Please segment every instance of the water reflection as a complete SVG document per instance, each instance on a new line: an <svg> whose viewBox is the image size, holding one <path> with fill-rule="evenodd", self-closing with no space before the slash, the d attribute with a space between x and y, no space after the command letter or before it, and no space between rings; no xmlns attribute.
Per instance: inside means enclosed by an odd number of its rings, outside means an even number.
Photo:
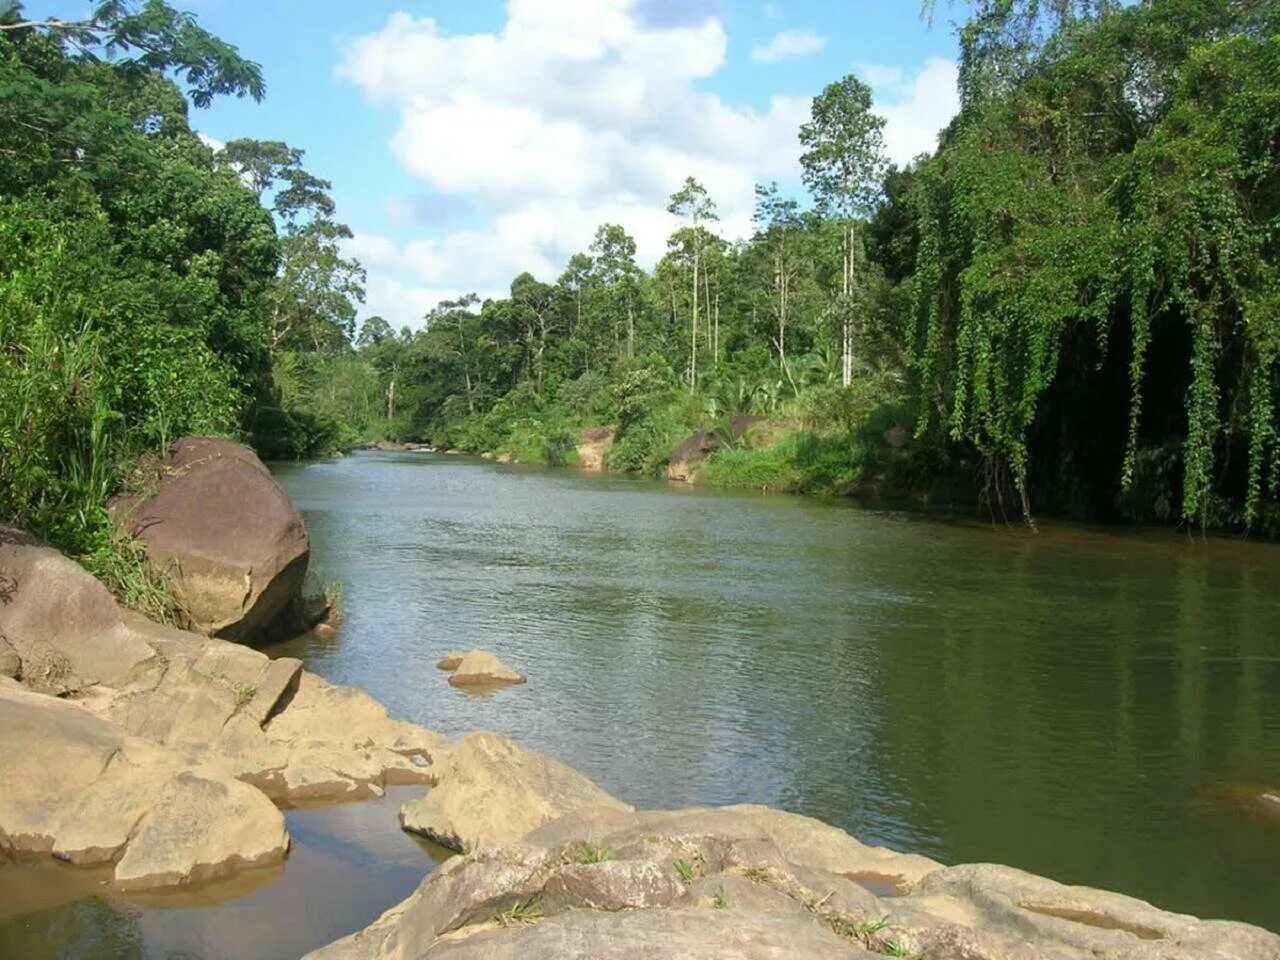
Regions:
<svg viewBox="0 0 1280 960"><path fill-rule="evenodd" d="M244 873L230 880L176 893L122 897L105 892L106 871L88 871L52 863L14 865L0 869L0 956L44 960L289 960L369 924L391 905L407 896L445 852L418 843L399 830L395 811L409 797L420 795L421 788L406 787L389 789L387 797L373 802L289 811L286 815L294 845L284 867Z"/></svg>

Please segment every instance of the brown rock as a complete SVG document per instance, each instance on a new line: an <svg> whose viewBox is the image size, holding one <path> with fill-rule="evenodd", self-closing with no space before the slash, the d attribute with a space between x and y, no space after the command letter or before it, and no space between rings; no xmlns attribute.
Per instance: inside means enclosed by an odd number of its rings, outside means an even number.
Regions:
<svg viewBox="0 0 1280 960"><path fill-rule="evenodd" d="M438 661L436 665L438 669L449 672L456 670L458 668L466 654L459 651L450 651L445 657Z"/></svg>
<svg viewBox="0 0 1280 960"><path fill-rule="evenodd" d="M114 872L115 885L124 891L168 887L217 878L242 868L265 865L283 860L289 841L282 814L258 789L235 780L208 778L184 771L171 779L140 822Z"/></svg>
<svg viewBox="0 0 1280 960"><path fill-rule="evenodd" d="M438 774L439 785L419 800L408 803L400 811L401 826L454 850L509 843L547 822L584 807L602 806L624 811L631 809L564 764L493 733L480 732L466 735L442 762Z"/></svg>
<svg viewBox="0 0 1280 960"><path fill-rule="evenodd" d="M174 577L181 600L198 632L239 641L255 639L281 615L300 590L307 569L309 543L303 519L259 459L246 448L224 440L188 437L174 443L151 495L121 498L113 506L113 516L147 547L151 562Z"/></svg>
<svg viewBox="0 0 1280 960"><path fill-rule="evenodd" d="M0 634L20 659L24 683L33 688L57 694L101 683L112 684L124 681L154 656L154 651L125 624L120 609L107 589L74 561L12 528L0 528L0 585L5 599L0 605Z"/></svg>
<svg viewBox="0 0 1280 960"><path fill-rule="evenodd" d="M604 466L604 458L613 444L616 434L616 426L604 426L584 430L577 448L578 466L582 469L595 472L603 471Z"/></svg>
<svg viewBox="0 0 1280 960"><path fill-rule="evenodd" d="M289 843L281 814L263 794L216 765L187 770L187 761L176 753L126 735L116 727L75 704L25 690L8 680L0 688L0 841L0 848L21 852L50 854L79 864L116 863L113 880L122 890L171 887L217 876L245 867L281 860Z"/></svg>
<svg viewBox="0 0 1280 960"><path fill-rule="evenodd" d="M461 657L448 681L453 686L494 686L526 683L526 677L517 673L488 651L472 650Z"/></svg>
<svg viewBox="0 0 1280 960"><path fill-rule="evenodd" d="M302 664L299 659L285 657L272 660L266 666L257 682L252 686L249 700L241 710L260 725L266 722L272 711L286 694L296 690L302 673Z"/></svg>

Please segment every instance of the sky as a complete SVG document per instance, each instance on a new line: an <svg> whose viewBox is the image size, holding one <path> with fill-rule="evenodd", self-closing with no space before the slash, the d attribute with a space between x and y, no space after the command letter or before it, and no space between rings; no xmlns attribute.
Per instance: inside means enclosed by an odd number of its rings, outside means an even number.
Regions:
<svg viewBox="0 0 1280 960"><path fill-rule="evenodd" d="M360 316L381 315L395 327L421 327L423 315L438 302L468 292L499 297L523 270L553 282L573 253L586 250L600 223L619 222L636 238L642 265L653 265L676 224L666 210L669 195L691 174L704 182L720 211L720 233L730 240L749 236L755 183L777 180L785 190L800 193L797 132L821 88L852 72L870 84L886 124L886 152L898 164L934 147L937 133L957 110L955 21L965 8L943 3L932 25L921 19L918 0L368 0L170 0L263 67L269 92L262 103L224 98L206 110L193 110L192 126L216 142L242 137L282 140L305 151L308 170L332 182L339 216L355 233L347 248L368 270L367 299ZM82 16L85 3L27 1L28 15Z"/></svg>

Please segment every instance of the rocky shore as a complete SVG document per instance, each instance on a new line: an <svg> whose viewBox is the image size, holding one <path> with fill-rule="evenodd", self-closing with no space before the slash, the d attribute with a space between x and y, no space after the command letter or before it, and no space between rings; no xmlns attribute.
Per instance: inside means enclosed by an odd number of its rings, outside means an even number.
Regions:
<svg viewBox="0 0 1280 960"><path fill-rule="evenodd" d="M907 956L924 960L1280 960L1280 936L1245 924L1176 915L1123 895L1061 884L1011 868L987 864L951 865L867 845L820 821L760 806L638 812L564 764L495 734L473 733L457 741L393 718L364 691L328 683L289 658L273 658L224 636L246 639L290 607L307 560L306 527L248 451L183 440L155 488L129 504L192 604L202 612L190 631L152 623L119 606L107 590L77 564L20 531L0 527L0 855L110 866L116 890L172 890L285 858L290 841L279 805L376 797L391 783L429 787L400 810L400 825L457 852L371 926L309 955L314 960L390 958L801 958ZM217 520L183 520L189 530L238 529L192 564L193 548L168 528L169 501L205 510L219 496ZM171 491L171 483L204 491L196 503Z"/></svg>

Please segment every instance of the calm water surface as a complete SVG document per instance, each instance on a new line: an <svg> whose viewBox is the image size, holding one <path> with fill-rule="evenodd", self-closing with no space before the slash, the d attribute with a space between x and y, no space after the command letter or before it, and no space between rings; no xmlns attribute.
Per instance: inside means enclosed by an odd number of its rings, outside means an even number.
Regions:
<svg viewBox="0 0 1280 960"><path fill-rule="evenodd" d="M270 652L295 655L330 680L364 686L400 716L455 736L476 728L495 729L563 759L640 807L760 801L834 822L862 839L952 862L1001 861L1070 882L1114 888L1180 912L1248 920L1280 931L1280 819L1263 819L1247 793L1280 784L1280 548L1231 540L1196 542L1172 532L1139 534L1050 526L1040 533L862 510L843 502L727 494L420 454L362 454L342 461L277 469L310 526L316 576L341 584L346 621L335 640L304 638ZM26 887L38 903L0 905L0 957L288 958L364 925L414 887L432 860L396 828L392 801L289 815L297 845L281 875L246 880L254 889L142 904L64 890L69 873L52 867L0 869L0 891ZM434 664L447 650L489 648L530 678L527 686L471 697L448 686Z"/></svg>
<svg viewBox="0 0 1280 960"><path fill-rule="evenodd" d="M1178 911L1248 920L1280 931L1280 820L1265 820L1232 798L1236 789L1280 784L1280 548L1231 540L1196 541L1167 530L1147 535L1057 527L1032 536L1020 529L954 524L805 498L745 496L420 454L365 454L334 463L280 469L279 477L308 519L317 575L342 584L347 621L334 641L307 639L287 649L330 680L363 685L399 715L454 736L479 727L496 730L560 757L621 797L642 807L758 801L829 820L865 840L954 862L1001 861L1070 882L1112 887ZM529 685L475 698L449 687L434 664L448 649L487 647L529 677Z"/></svg>

